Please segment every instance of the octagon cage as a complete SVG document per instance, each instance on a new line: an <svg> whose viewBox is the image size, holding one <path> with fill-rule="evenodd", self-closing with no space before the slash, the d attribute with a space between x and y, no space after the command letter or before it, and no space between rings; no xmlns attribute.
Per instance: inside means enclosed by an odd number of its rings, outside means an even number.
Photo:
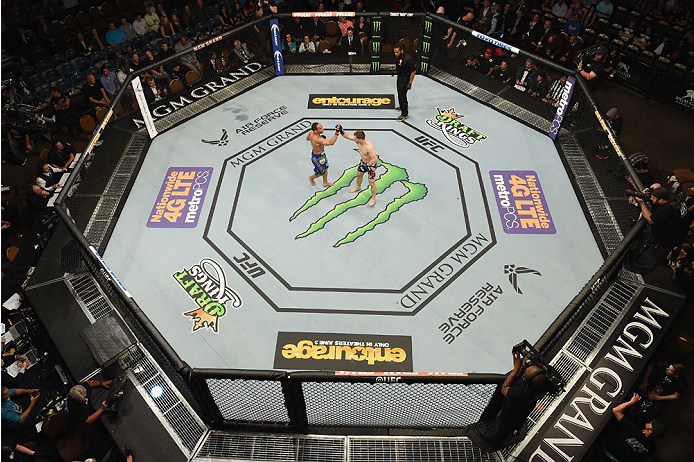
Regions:
<svg viewBox="0 0 694 462"><path fill-rule="evenodd" d="M104 250L150 144L147 128L165 131L249 89L276 78L270 35L276 19L282 28L289 28L300 13L287 13L259 19L225 32L219 30L190 38L200 63L217 58L230 85L214 85L220 74L203 69L201 75L184 75L196 96L183 105L177 87L150 106L136 102L136 93L128 89L145 71L130 73L92 136L82 157L54 205L79 250L74 272L91 276L151 356L157 361L205 423L213 428L259 428L276 431L319 431L329 428L380 427L457 429L478 423L482 425L498 404L499 390L504 374L400 374L396 380L367 374L340 375L333 372L292 372L252 370L193 369L183 362L98 255ZM394 67L393 45L400 42L416 61L417 73L449 87L541 133L556 132L555 144L605 262L533 346L568 384L587 363L621 314L629 309L632 294L644 283L639 276L622 268L625 251L642 229L643 221L633 224L633 209L622 196L628 176L639 189L643 188L590 94L586 82L575 70L516 48L435 15L411 13L363 13L370 32L367 52L354 55L326 52L336 45L330 34L337 26L334 17L327 17L327 38L318 45L320 53L284 54L285 74L389 74ZM529 58L549 83L567 75L575 79L571 107L559 131L553 123L557 108L464 65L468 56L480 56L489 47L515 69ZM543 404L529 416L525 431L531 429L551 403L563 397L560 392L544 397ZM238 39L261 63L254 65L240 61L233 48ZM187 49L159 63L167 67L192 52ZM450 49L441 39L451 27L457 38ZM505 445L508 449L523 438L525 433L510 436ZM149 128L141 112L151 116ZM604 301L616 300L606 308Z"/></svg>

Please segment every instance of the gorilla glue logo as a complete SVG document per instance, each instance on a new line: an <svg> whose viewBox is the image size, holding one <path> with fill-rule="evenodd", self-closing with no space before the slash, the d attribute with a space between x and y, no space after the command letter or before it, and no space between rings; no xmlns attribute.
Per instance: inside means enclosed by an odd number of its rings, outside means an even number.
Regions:
<svg viewBox="0 0 694 462"><path fill-rule="evenodd" d="M388 221L391 216L407 204L423 199L428 193L427 187L423 184L410 182L406 169L388 163L382 162L379 158L377 168L384 167L387 171L376 180L377 196L393 185L399 183L408 188L406 193L388 203L385 207L374 219L350 232L332 246L338 247L344 244L352 243L377 226ZM338 204L331 210L310 225L307 230L297 235L296 239L304 238L324 228L328 222L339 217L350 209L362 205L366 205L371 198L371 191L368 182L366 188L359 192L356 197ZM330 187L322 191L317 192L298 209L289 220L291 222L305 211L316 205L321 201L336 194L341 188L347 188L357 175L357 167L353 167L344 171L340 178Z"/></svg>
<svg viewBox="0 0 694 462"><path fill-rule="evenodd" d="M186 316L192 317L195 322L192 329L192 333L204 327L218 333L218 324L219 318L225 315L228 308L238 309L242 306L243 302L240 296L232 289L226 286L227 277L224 271L218 263L210 259L202 259L200 263L189 268L173 274L172 276L198 307L194 310L182 313Z"/></svg>
<svg viewBox="0 0 694 462"><path fill-rule="evenodd" d="M438 113L434 119L427 119L426 123L433 128L441 131L446 139L454 145L463 148L469 148L476 142L484 140L487 136L459 121L464 115L455 112L455 108L451 108L447 110L437 108Z"/></svg>

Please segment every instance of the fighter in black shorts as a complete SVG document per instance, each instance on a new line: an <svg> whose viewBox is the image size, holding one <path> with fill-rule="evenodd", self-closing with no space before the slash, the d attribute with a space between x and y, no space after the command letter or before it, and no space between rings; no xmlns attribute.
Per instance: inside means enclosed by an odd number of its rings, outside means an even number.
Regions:
<svg viewBox="0 0 694 462"><path fill-rule="evenodd" d="M372 196L367 205L371 206L375 205L377 189L375 179L378 160L373 144L365 138L365 134L363 130L357 130L353 135L345 134L343 130L339 132L346 138L356 142L361 156L361 160L357 170L358 170L356 182L356 187L350 190L351 193L360 191L364 173L368 173L368 180L370 187Z"/></svg>

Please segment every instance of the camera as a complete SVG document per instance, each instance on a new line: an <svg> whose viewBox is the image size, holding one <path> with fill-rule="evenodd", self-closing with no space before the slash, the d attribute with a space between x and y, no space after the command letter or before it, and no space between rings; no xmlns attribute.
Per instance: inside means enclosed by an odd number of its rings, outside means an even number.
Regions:
<svg viewBox="0 0 694 462"><path fill-rule="evenodd" d="M563 391L565 383L561 377L552 366L547 363L541 355L526 339L522 342L517 344L512 348L512 353L518 353L523 357L520 375L524 381L529 381L535 376L544 372L548 391L552 393L557 393ZM528 379L524 377L525 371L529 366L538 366L540 370L531 375Z"/></svg>
<svg viewBox="0 0 694 462"><path fill-rule="evenodd" d="M581 51L574 59L574 63L577 67L581 61L593 60L596 55L599 54L604 58L608 53L606 47L598 44L587 48Z"/></svg>
<svg viewBox="0 0 694 462"><path fill-rule="evenodd" d="M651 188L646 188L642 193L634 190L628 189L625 192L626 196L639 198L647 202L649 202L651 197L652 192Z"/></svg>

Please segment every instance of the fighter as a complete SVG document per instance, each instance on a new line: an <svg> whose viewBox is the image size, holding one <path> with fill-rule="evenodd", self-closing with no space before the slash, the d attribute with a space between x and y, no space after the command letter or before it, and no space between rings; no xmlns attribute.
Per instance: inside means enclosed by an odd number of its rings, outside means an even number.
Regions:
<svg viewBox="0 0 694 462"><path fill-rule="evenodd" d="M365 134L363 130L358 130L352 135L344 133L344 130L340 126L340 133L346 138L356 142L361 156L361 162L359 163L356 183L356 187L350 190L350 194L360 191L364 173L368 173L368 182L370 186L372 197L367 206L373 207L375 203L377 190L375 183L375 171L377 167L378 158L375 152L373 144L365 138Z"/></svg>
<svg viewBox="0 0 694 462"><path fill-rule="evenodd" d="M334 184L327 181L328 167L329 167L327 158L324 150L325 146L333 146L337 140L342 129L340 124L336 125L334 136L330 140L323 135L324 129L320 123L314 122L311 127L311 131L307 135L306 140L310 142L312 146L312 151L311 160L314 167L314 174L309 176L309 181L312 186L316 185L314 180L323 175L323 186L331 186Z"/></svg>

